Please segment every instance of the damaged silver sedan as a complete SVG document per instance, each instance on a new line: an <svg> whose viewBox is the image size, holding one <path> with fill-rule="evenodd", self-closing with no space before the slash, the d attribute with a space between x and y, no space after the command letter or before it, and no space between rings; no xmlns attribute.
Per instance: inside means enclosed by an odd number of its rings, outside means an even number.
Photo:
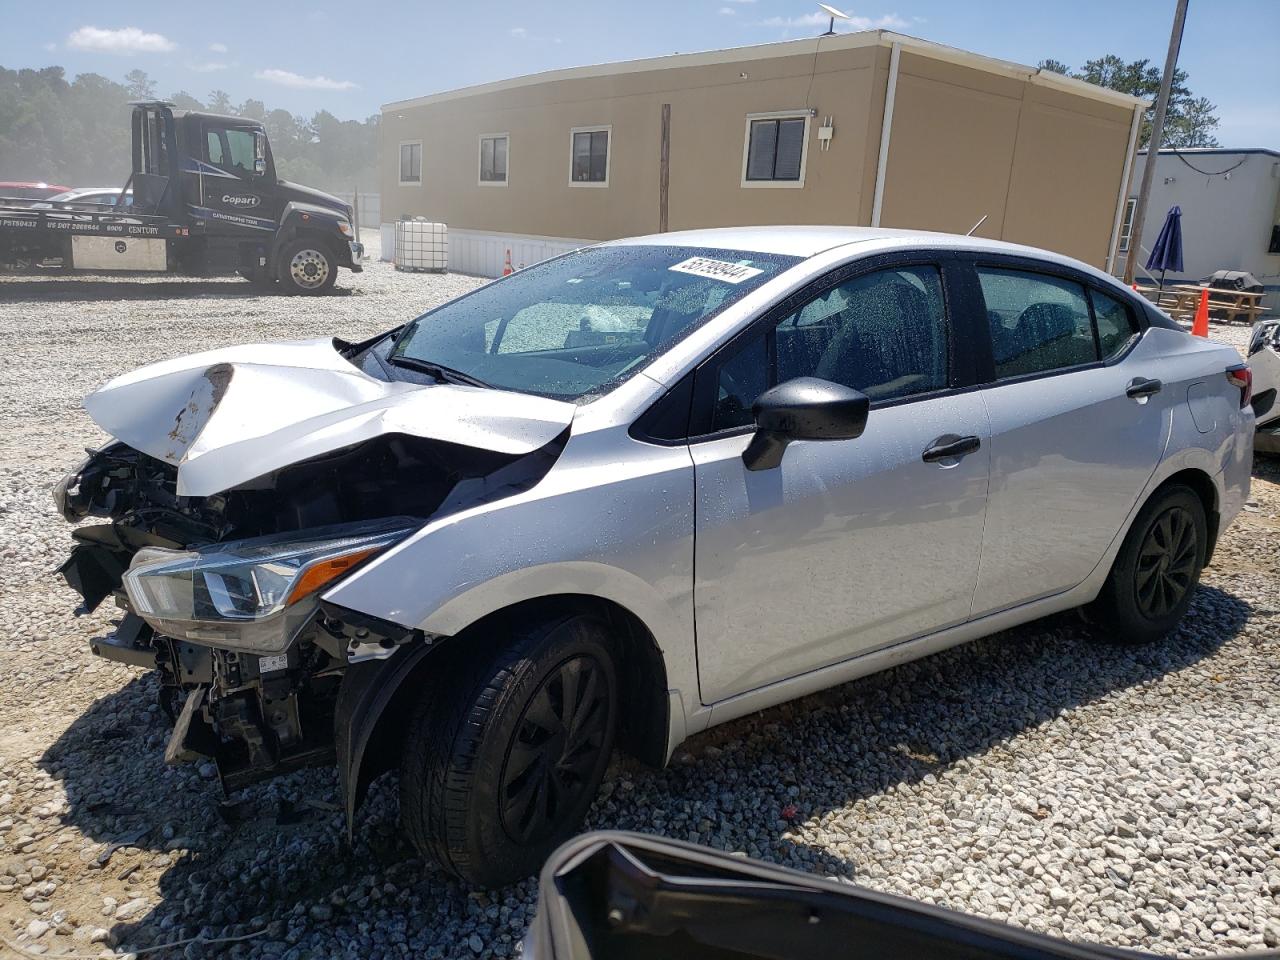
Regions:
<svg viewBox="0 0 1280 960"><path fill-rule="evenodd" d="M1246 371L1230 349L1192 337L1107 276L1067 258L982 239L853 228L753 228L672 234L599 245L523 270L361 344L332 339L224 349L152 365L112 381L85 401L92 418L115 439L60 482L54 496L77 541L61 571L91 610L111 597L126 613L114 635L93 641L98 655L157 669L174 729L165 759L213 758L228 791L300 766L337 763L349 824L371 780L398 768L404 829L422 853L468 881L497 885L528 874L582 822L615 747L660 766L685 737L725 720L1057 611L1078 607L1120 640L1155 641L1179 622L1218 535L1247 498L1253 422Z"/></svg>

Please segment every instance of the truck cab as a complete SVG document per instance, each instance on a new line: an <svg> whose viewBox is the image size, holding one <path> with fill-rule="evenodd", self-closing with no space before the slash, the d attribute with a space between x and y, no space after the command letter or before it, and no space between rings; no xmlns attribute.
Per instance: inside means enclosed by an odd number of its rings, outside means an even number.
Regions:
<svg viewBox="0 0 1280 960"><path fill-rule="evenodd" d="M262 124L254 119L175 109L165 101L135 103L133 117L133 184L135 212L160 214L189 226L189 242L181 245L180 266L187 272L202 274L238 273L259 284L279 282L294 292L308 293L328 291L340 267L359 272L362 250L352 236L352 207L335 196L277 178L269 141Z"/></svg>
<svg viewBox="0 0 1280 960"><path fill-rule="evenodd" d="M107 272L166 272L200 276L238 274L255 283L301 294L320 294L332 289L339 268L361 272L362 246L354 239L352 207L334 195L277 178L269 140L261 123L250 118L178 110L165 101L134 102L131 122L132 170L116 201L131 193L131 203L61 203L51 200L34 209L17 198L0 198L0 264L22 268L57 263L62 269Z"/></svg>

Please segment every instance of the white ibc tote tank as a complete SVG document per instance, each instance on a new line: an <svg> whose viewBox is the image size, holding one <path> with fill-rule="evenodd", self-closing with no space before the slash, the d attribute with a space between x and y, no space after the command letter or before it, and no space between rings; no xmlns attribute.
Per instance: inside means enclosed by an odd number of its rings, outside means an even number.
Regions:
<svg viewBox="0 0 1280 960"><path fill-rule="evenodd" d="M397 270L445 272L448 268L448 233L446 224L431 222L423 218L396 221L395 264Z"/></svg>

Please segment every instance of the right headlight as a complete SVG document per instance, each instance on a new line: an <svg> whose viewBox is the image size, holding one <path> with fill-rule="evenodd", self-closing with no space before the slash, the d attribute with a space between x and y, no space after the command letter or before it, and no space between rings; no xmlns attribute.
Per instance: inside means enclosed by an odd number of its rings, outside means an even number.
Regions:
<svg viewBox="0 0 1280 960"><path fill-rule="evenodd" d="M421 523L405 517L209 545L195 550L139 549L122 580L133 610L162 635L209 645L269 654L284 651L297 629L315 613L319 591L414 531Z"/></svg>

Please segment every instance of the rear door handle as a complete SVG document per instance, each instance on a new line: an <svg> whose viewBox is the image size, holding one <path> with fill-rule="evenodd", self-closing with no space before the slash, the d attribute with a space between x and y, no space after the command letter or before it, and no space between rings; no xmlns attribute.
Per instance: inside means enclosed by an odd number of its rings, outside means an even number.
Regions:
<svg viewBox="0 0 1280 960"><path fill-rule="evenodd" d="M1163 384L1159 379L1148 379L1136 376L1128 385L1126 389L1126 396L1135 399L1143 399L1153 396L1162 390Z"/></svg>
<svg viewBox="0 0 1280 960"><path fill-rule="evenodd" d="M929 463L950 459L958 459L976 451L980 448L980 438L976 436L955 437L954 435L947 435L938 439L922 452L922 461Z"/></svg>

